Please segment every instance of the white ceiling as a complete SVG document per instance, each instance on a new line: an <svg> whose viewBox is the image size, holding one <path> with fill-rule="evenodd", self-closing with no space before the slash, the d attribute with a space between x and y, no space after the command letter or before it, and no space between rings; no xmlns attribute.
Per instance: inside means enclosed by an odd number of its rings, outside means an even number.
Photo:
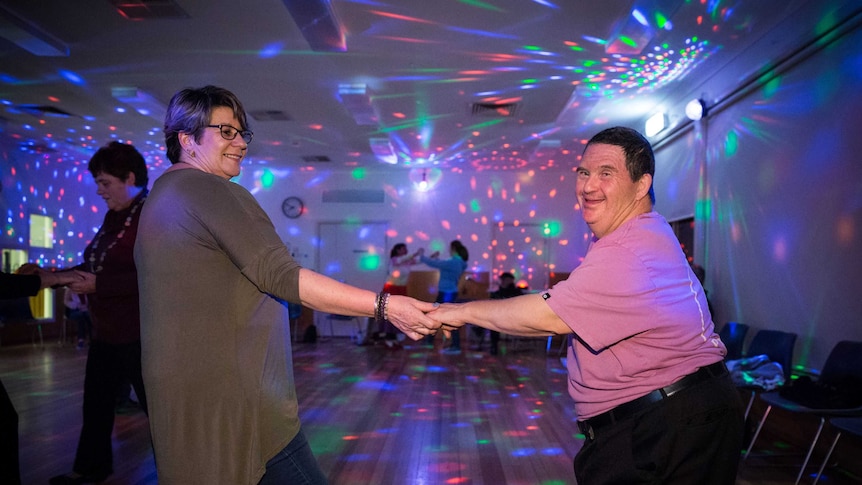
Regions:
<svg viewBox="0 0 862 485"><path fill-rule="evenodd" d="M619 124L641 129L647 116L665 109L672 127L685 123L682 106L691 98L703 97L710 106L730 95L733 90L816 37L860 14L859 0L390 0L331 0L331 9L344 37L346 52L311 49L309 41L327 19L320 16L316 25L291 15L288 5L305 12L327 6L319 0L137 0L1 0L0 17L0 134L14 137L24 150L88 159L95 149L113 139L134 142L156 166L166 164L161 131L163 111L146 117L112 96L112 88L135 88L165 106L173 93L182 88L214 84L235 91L251 114L254 137L247 160L277 168L305 166L391 168L430 166L464 171L568 168L588 137L605 127ZM359 125L346 107L354 101L338 96L341 84L363 84L368 86L374 123ZM52 37L68 56L38 56L8 40L18 35L11 25ZM112 4L142 4L152 12L174 3L187 17L128 20ZM371 150L371 140L394 147L397 165L385 165ZM513 116L501 116L496 108L473 113L474 103L514 103ZM620 31L632 41L614 42ZM264 120L268 117L287 116L287 120ZM308 161L322 156L330 161Z"/></svg>

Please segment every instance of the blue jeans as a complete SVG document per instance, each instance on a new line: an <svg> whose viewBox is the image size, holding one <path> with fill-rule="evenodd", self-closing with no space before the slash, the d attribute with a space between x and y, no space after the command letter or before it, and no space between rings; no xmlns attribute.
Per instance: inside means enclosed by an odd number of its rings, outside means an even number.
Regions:
<svg viewBox="0 0 862 485"><path fill-rule="evenodd" d="M301 429L296 437L282 450L267 462L265 474L258 485L327 485L327 480L320 468Z"/></svg>

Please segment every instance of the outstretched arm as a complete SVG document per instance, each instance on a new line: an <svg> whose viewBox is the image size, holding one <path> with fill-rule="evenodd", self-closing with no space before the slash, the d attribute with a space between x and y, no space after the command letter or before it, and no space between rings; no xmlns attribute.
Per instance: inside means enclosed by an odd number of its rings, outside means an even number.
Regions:
<svg viewBox="0 0 862 485"><path fill-rule="evenodd" d="M75 271L52 271L41 267L34 263L28 263L21 266L16 273L20 275L35 275L39 277L40 281L40 288L44 288L58 286L66 286L72 284L81 280L81 277Z"/></svg>
<svg viewBox="0 0 862 485"><path fill-rule="evenodd" d="M299 293L302 304L316 310L343 315L374 317L375 310L376 293L348 285L303 267L300 271L299 282ZM435 305L404 296L393 295L388 298L387 313L388 320L409 337L416 341L426 335L433 334L439 329L440 323L424 314L434 309Z"/></svg>
<svg viewBox="0 0 862 485"><path fill-rule="evenodd" d="M571 329L551 310L540 294L529 294L502 300L480 300L459 304L444 304L427 315L443 324L444 330L454 329L469 323L482 327L511 335L524 336L546 336L572 333Z"/></svg>

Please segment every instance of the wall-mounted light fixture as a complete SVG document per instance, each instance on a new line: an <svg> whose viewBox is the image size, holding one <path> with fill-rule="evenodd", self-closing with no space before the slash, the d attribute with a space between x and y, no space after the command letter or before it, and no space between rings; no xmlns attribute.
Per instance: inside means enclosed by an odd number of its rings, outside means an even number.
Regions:
<svg viewBox="0 0 862 485"><path fill-rule="evenodd" d="M664 112L660 112L651 116L646 120L644 132L647 137L652 137L654 136L666 128L667 124L667 120L666 116Z"/></svg>
<svg viewBox="0 0 862 485"><path fill-rule="evenodd" d="M693 99L687 103L685 109L685 113L688 118L693 121L699 120L706 115L707 109L705 102L701 99Z"/></svg>

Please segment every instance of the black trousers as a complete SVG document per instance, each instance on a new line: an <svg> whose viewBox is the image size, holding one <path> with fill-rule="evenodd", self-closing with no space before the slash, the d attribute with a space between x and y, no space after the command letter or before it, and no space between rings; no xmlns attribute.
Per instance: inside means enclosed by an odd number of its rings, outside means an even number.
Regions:
<svg viewBox="0 0 862 485"><path fill-rule="evenodd" d="M615 423L596 429L594 439L587 438L584 445L575 458L574 465L577 482L581 485L608 484L661 484L734 485L743 441L744 426L742 401L728 374L704 381L653 404L645 410Z"/></svg>
<svg viewBox="0 0 862 485"><path fill-rule="evenodd" d="M0 484L19 485L20 481L19 454L18 431L18 416L2 381L0 381Z"/></svg>
<svg viewBox="0 0 862 485"><path fill-rule="evenodd" d="M88 353L84 386L83 423L73 468L74 472L84 475L95 475L110 474L113 470L111 437L114 423L117 389L124 380L130 382L138 398L142 410L147 413L146 395L143 384L141 365L141 342L115 345L96 341L91 343Z"/></svg>

